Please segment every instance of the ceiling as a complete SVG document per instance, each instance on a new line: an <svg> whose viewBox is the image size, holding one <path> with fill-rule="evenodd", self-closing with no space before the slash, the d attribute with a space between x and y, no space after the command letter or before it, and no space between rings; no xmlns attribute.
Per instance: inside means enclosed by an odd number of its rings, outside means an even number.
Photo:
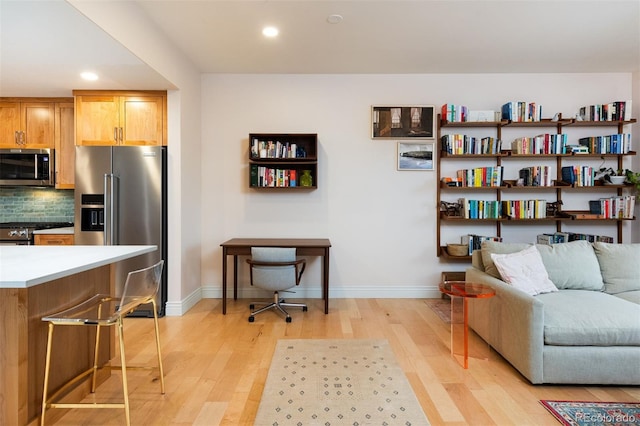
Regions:
<svg viewBox="0 0 640 426"><path fill-rule="evenodd" d="M640 0L608 0L590 1L568 0L412 0L361 0L341 1L319 0L152 0L137 0L138 7L202 73L394 73L418 73L627 72L640 71ZM32 1L0 0L0 96L69 96L72 89L106 88L111 89L173 89L172 84L104 32L64 0ZM97 82L88 83L79 79L79 71L94 69L102 78ZM265 39L260 32L265 25L276 25L281 32L276 39ZM343 20L336 24L329 23L327 17L340 14Z"/></svg>

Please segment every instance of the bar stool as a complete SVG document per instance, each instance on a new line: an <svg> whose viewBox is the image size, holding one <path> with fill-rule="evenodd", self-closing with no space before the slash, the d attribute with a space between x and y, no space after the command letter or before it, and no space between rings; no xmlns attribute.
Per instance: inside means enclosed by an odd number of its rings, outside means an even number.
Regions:
<svg viewBox="0 0 640 426"><path fill-rule="evenodd" d="M126 424L130 426L130 416L126 368L141 368L126 365L123 329L123 318L139 306L148 303L153 304L156 347L161 390L161 394L165 393L163 368L162 363L157 312L155 298L159 288L163 269L164 261L160 261L154 265L143 269L129 272L124 287L122 296L118 298L102 294L96 295L75 306L63 311L46 316L41 320L48 322L48 336L46 354L43 398L41 418L41 426L45 426L45 413L47 408L124 408L125 412ZM54 326L90 326L96 328L93 366L78 375L64 384L49 397L48 390ZM123 403L53 403L71 386L91 374L91 393L95 393L96 383L96 375L99 368L121 369L122 373L122 383L124 399ZM121 366L110 366L98 367L98 360L100 340L100 327L116 326L119 342L121 362Z"/></svg>

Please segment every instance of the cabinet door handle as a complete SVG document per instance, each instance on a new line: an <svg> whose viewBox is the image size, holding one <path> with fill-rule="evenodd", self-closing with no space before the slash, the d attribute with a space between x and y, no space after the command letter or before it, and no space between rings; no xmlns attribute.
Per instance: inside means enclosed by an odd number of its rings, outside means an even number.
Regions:
<svg viewBox="0 0 640 426"><path fill-rule="evenodd" d="M19 135L20 133L19 131L15 131L14 136L14 141L18 146L20 143L20 139Z"/></svg>
<svg viewBox="0 0 640 426"><path fill-rule="evenodd" d="M118 127L114 127L114 136L113 136L115 143L118 143Z"/></svg>
<svg viewBox="0 0 640 426"><path fill-rule="evenodd" d="M124 141L123 140L123 129L121 126L119 129L119 138L121 145Z"/></svg>

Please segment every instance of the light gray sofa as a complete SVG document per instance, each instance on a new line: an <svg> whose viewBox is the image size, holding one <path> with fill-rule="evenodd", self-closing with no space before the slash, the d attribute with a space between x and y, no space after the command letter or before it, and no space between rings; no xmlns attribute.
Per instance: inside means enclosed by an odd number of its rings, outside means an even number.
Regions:
<svg viewBox="0 0 640 426"><path fill-rule="evenodd" d="M491 253L516 253L532 245L526 244L484 242L481 250L474 251L472 267L466 269L466 281L487 284L495 289L497 295L488 299L469 300L469 325L487 342L532 383L640 385L640 244L612 244L575 241L551 246L536 245L548 275L559 291L532 296L504 281L492 260Z"/></svg>

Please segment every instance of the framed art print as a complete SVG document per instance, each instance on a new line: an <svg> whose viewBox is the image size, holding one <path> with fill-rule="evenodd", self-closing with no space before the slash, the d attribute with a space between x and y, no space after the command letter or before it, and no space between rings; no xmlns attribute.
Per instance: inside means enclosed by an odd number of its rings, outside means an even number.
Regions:
<svg viewBox="0 0 640 426"><path fill-rule="evenodd" d="M420 142L397 142L397 170L419 170L434 171L434 142L418 143Z"/></svg>
<svg viewBox="0 0 640 426"><path fill-rule="evenodd" d="M435 109L433 105L379 106L372 106L372 139L435 139L435 118L434 113Z"/></svg>

